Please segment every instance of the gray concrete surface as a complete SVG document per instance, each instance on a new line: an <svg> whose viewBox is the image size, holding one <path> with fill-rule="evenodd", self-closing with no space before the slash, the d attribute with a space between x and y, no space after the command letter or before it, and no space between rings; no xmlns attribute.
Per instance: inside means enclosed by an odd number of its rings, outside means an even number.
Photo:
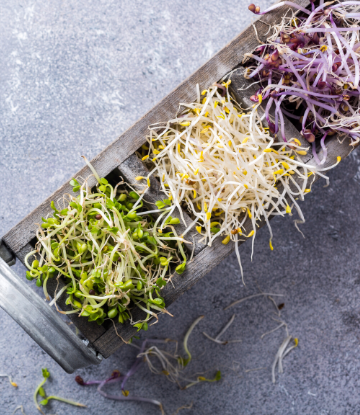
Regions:
<svg viewBox="0 0 360 415"><path fill-rule="evenodd" d="M209 377L219 368L223 374L223 380L216 384L201 384L183 392L162 377L151 374L145 366L129 383L130 394L161 399L168 415L174 413L178 407L193 403L193 408L180 413L194 414L360 414L359 396L360 284L359 252L360 157L354 153L329 174L332 183L326 188L319 181L302 206L307 221L302 227L305 239L295 230L290 217L273 220L274 252L268 249L268 233L264 228L256 239L254 262L250 261L250 244L241 248L246 287L241 284L237 262L233 254L170 308L175 318L165 316L146 335L180 339L194 319L201 314L206 315L189 340L194 360L188 372L208 370ZM0 0L0 237L82 166L81 154L93 157L186 77L235 36L251 19L244 1L111 1L32 1ZM158 409L145 404L109 401L98 395L94 387L82 388L73 382L75 375L66 375L0 308L0 372L11 374L19 386L16 390L4 379L0 379L0 414L10 414L17 405L23 404L27 415L38 414L32 402L32 394L41 377L41 367L48 367L52 376L46 391L87 403L88 409L73 408L57 402L46 408L44 412L55 414L159 414ZM272 385L270 368L277 349L285 337L285 331L281 329L261 340L260 336L276 326L273 304L262 298L251 300L225 312L222 308L233 300L259 292L259 289L285 295L279 302L285 303L281 318L288 324L289 332L299 338L299 347L285 358L284 371ZM136 354L136 349L125 346L98 367L78 371L86 379L104 379L114 369L127 371ZM216 334L234 312L237 316L228 333L229 338L242 338L242 343L219 346L205 339L201 332ZM19 275L24 273L23 266L15 265ZM120 393L119 388L114 386L112 393Z"/></svg>

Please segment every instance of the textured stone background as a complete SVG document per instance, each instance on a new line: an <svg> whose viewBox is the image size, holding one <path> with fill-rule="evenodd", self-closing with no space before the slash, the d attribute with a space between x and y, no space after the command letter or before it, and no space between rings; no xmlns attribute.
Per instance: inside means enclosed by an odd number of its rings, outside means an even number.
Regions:
<svg viewBox="0 0 360 415"><path fill-rule="evenodd" d="M222 369L223 379L219 384L202 384L183 392L160 376L151 375L145 366L129 384L130 393L162 400L169 415L179 407L193 402L193 409L182 413L203 414L360 414L359 397L359 309L360 277L358 252L360 217L357 212L360 201L360 158L354 153L330 173L331 185L325 189L320 181L302 205L307 222L302 227L306 240L295 230L290 217L273 220L275 251L269 252L267 231L263 229L256 240L254 262L250 262L250 245L244 245L241 249L247 287L241 284L235 255L222 263L170 308L175 318L165 317L147 333L154 336L181 338L193 320L201 314L206 315L189 341L194 356L193 371L208 370L209 377L218 369ZM94 156L236 35L250 22L251 16L246 10L247 2L205 0L195 1L160 0L154 1L70 0L34 1L0 0L0 234L4 234L82 166L80 155ZM32 393L41 376L41 367L47 366L53 376L46 390L88 404L88 409L78 409L56 402L45 413L68 414L159 414L158 409L145 404L114 402L99 396L93 387L82 388L41 350L4 311L0 309L0 372L11 374L20 387L14 390L5 379L0 379L0 414L11 414L16 405L23 404L28 415L38 413L32 403ZM299 338L299 347L284 359L285 373L277 377L276 385L271 384L271 363L285 335L283 328L261 340L260 335L277 326L273 304L262 298L251 300L225 312L223 307L235 299L256 293L260 290L285 294L279 302L285 303L281 318L287 322L290 333ZM86 379L107 377L113 369L127 370L136 354L136 349L125 346L98 367L77 371ZM216 334L234 312L237 318L228 333L229 338L243 339L241 343L219 346L205 339L201 333ZM16 265L17 273L24 274L23 266Z"/></svg>

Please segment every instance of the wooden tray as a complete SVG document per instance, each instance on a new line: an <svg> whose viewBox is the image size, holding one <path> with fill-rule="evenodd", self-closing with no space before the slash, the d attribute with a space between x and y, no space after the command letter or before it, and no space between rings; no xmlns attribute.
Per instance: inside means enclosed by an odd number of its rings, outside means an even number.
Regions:
<svg viewBox="0 0 360 415"><path fill-rule="evenodd" d="M116 175L124 177L127 182L136 186L135 178L146 168L134 153L144 144L149 125L173 118L178 111L179 103L193 102L196 98L196 84L200 85L200 90L205 89L240 65L244 54L251 51L259 44L255 35L255 27L259 39L264 41L270 25L279 22L281 18L291 7L285 6L273 11L258 19L166 97L143 117L91 161L100 176ZM174 288L170 284L164 288L163 293L167 307L234 250L233 244L223 245L219 237L211 247L200 245L197 235L192 234L197 239L194 259L188 264L185 272L180 276L176 274L173 279ZM33 249L36 227L35 223L40 223L42 218L51 213L50 202L59 200L66 193L73 193L68 178L67 182L7 233L3 238L4 243L23 263L25 255ZM99 327L95 322L89 323L85 318L69 315L76 326L98 352L106 358L123 344L121 338L127 341L137 332L128 324L105 325ZM327 164L333 164L337 156L346 157L352 149L347 138L341 145L334 137L328 145ZM250 103L239 90L246 82L240 68L231 75L230 91L239 103L249 107ZM159 199L159 187L156 180L152 178L147 200L153 201ZM286 137L295 137L303 141L297 129L287 119L286 124ZM92 172L85 166L75 176L87 177ZM53 296L56 286L56 280L49 284L49 293ZM308 0L294 0L294 2L304 7L310 5ZM60 308L67 309L63 298L59 302ZM250 96L253 92L248 89L245 96ZM311 156L307 156L306 162L311 162ZM64 283L60 280L59 287ZM95 180L90 185L95 185ZM244 226L250 226L250 222ZM29 284L28 290L32 290ZM134 313L136 318L137 309Z"/></svg>

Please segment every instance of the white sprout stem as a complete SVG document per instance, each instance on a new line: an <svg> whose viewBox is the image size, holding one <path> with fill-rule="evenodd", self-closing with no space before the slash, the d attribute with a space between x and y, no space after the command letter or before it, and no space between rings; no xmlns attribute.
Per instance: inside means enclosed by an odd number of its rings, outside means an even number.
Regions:
<svg viewBox="0 0 360 415"><path fill-rule="evenodd" d="M265 333L261 336L261 338L262 340L265 336L270 334L276 331L282 327L286 325L284 322L282 323L278 326L272 330Z"/></svg>
<svg viewBox="0 0 360 415"><path fill-rule="evenodd" d="M233 322L235 317L235 314L233 314L229 321L220 332L215 338L215 340L219 340L222 335L223 335Z"/></svg>
<svg viewBox="0 0 360 415"><path fill-rule="evenodd" d="M226 307L223 309L226 310L234 306L250 299L262 296L285 296L282 294L264 293L259 293L261 294L256 294L237 300Z"/></svg>
<svg viewBox="0 0 360 415"><path fill-rule="evenodd" d="M218 344L224 345L228 342L225 341L222 341L216 338L213 338L205 332L203 332L203 335L209 339L210 340Z"/></svg>
<svg viewBox="0 0 360 415"><path fill-rule="evenodd" d="M93 166L91 164L85 156L82 156L85 162L92 172L97 181L100 183L100 178Z"/></svg>
<svg viewBox="0 0 360 415"><path fill-rule="evenodd" d="M188 348L188 340L190 335L195 327L204 317L205 316L201 315L194 321L185 335L183 342L183 345L184 349L188 356L188 359L191 360L191 356L190 352Z"/></svg>
<svg viewBox="0 0 360 415"><path fill-rule="evenodd" d="M275 371L277 363L279 362L279 366L283 354L292 337L293 336L290 336L286 337L280 346L276 354L272 367L272 382L275 383ZM280 365L279 367L279 372L280 370Z"/></svg>

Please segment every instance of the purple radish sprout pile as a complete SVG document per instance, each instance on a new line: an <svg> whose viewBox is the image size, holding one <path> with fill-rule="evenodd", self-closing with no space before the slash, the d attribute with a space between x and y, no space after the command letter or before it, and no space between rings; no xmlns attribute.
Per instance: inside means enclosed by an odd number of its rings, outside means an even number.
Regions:
<svg viewBox="0 0 360 415"><path fill-rule="evenodd" d="M311 144L314 157L318 164L324 164L327 154L324 139L335 134L340 138L347 136L351 137L351 146L360 142L360 101L359 97L360 59L360 40L359 35L360 1L346 1L342 3L329 2L325 3L321 0L317 7L312 1L310 11L294 3L286 1L277 4L262 12L258 6L251 4L248 9L259 16L285 4L294 7L298 11L285 14L280 25L274 26L274 33L267 39L267 43L259 47L252 53L246 54L244 62L247 67L245 77L259 83L259 90L250 99L254 102L261 102L267 99L265 111L270 131L274 134L281 133L282 139L287 142L284 131L284 115L294 119L301 124L301 134ZM316 144L319 140L323 151L323 157L320 161L316 151Z"/></svg>

